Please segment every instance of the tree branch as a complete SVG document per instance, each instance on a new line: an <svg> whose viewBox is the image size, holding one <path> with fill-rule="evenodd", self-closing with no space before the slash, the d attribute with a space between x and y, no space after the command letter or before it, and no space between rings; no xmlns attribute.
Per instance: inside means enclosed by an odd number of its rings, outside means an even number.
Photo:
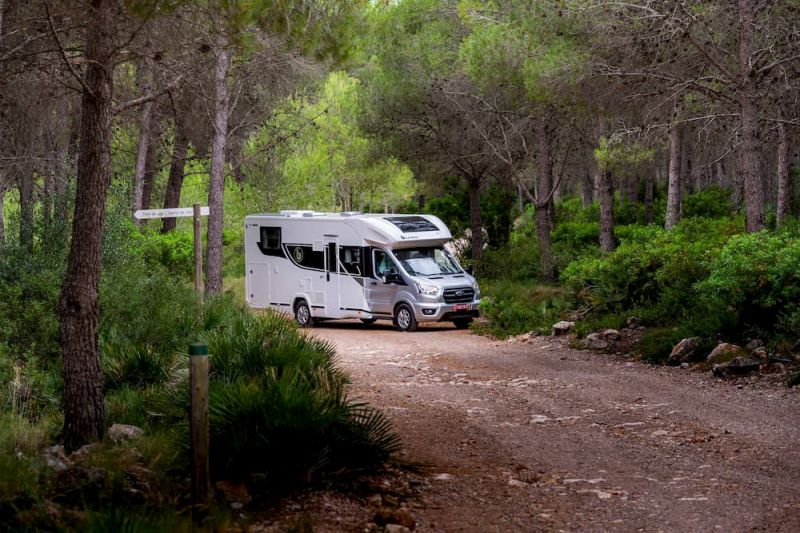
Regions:
<svg viewBox="0 0 800 533"><path fill-rule="evenodd" d="M151 93L138 98L133 99L114 107L112 115L117 115L133 107L149 102L158 98L164 94L169 92L180 84L184 74L181 74L170 84L156 93Z"/></svg>
<svg viewBox="0 0 800 533"><path fill-rule="evenodd" d="M94 93L85 81L81 75L77 72L67 56L64 48L58 36L51 13L50 14L49 4L45 2L45 10L47 15L49 28L60 52L61 57L72 75L79 83L84 91L91 96L94 97Z"/></svg>

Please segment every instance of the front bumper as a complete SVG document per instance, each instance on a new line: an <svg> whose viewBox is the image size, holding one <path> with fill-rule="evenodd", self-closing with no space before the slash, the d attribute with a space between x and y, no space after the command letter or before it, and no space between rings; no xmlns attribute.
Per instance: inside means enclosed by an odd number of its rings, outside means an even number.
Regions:
<svg viewBox="0 0 800 533"><path fill-rule="evenodd" d="M434 303L425 303L417 302L413 304L415 316L418 322L427 322L450 321L459 318L479 317L479 308L480 300L474 300L474 302L458 304Z"/></svg>

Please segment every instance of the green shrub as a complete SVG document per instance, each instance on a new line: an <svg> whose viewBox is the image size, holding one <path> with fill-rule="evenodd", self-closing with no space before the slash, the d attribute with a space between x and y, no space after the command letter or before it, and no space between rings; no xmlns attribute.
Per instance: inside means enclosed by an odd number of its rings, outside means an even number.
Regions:
<svg viewBox="0 0 800 533"><path fill-rule="evenodd" d="M732 238L713 261L708 279L698 284L699 295L709 306L726 307L735 315L736 322L743 330L742 335L765 336L777 334L793 339L800 338L800 256L800 238L787 233L776 234L762 233L738 235Z"/></svg>
<svg viewBox="0 0 800 533"><path fill-rule="evenodd" d="M721 188L717 186L711 186L685 197L683 205L683 218L690 218L699 217L706 218L722 218L729 217L733 209L730 190Z"/></svg>
<svg viewBox="0 0 800 533"><path fill-rule="evenodd" d="M208 343L211 354L212 381L210 391L210 407L212 463L214 470L236 478L260 471L279 483L311 479L330 471L378 466L397 450L398 440L383 415L363 404L350 401L345 392L347 378L334 366L334 350L330 344L305 337L289 319L275 313L256 315L242 310L233 314L230 323L220 325L202 336Z"/></svg>
<svg viewBox="0 0 800 533"><path fill-rule="evenodd" d="M561 315L569 305L564 290L554 287L543 287L506 280L498 280L490 282L482 282L481 313L487 321L474 325L477 331L497 337L520 334L532 331L539 333L548 333L553 324L561 319Z"/></svg>
<svg viewBox="0 0 800 533"><path fill-rule="evenodd" d="M164 234L154 232L142 233L137 232L133 233L133 238L139 242L140 252L144 260L151 265L158 265L164 268L170 273L188 277L192 276L194 272L194 247L192 234L175 231Z"/></svg>
<svg viewBox="0 0 800 533"><path fill-rule="evenodd" d="M571 263L562 274L562 281L572 290L581 306L590 308L596 315L642 309L647 310L651 318L658 323L673 323L675 316L685 316L697 296L694 285L708 275L710 262L731 235L741 230L737 223L723 220L692 219L684 221L671 231L650 227L635 228L614 252L598 258L586 258Z"/></svg>

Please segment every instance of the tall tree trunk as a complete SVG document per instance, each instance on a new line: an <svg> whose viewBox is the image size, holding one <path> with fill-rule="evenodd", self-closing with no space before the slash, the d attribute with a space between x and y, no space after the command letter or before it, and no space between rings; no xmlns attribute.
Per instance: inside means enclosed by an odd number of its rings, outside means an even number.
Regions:
<svg viewBox="0 0 800 533"><path fill-rule="evenodd" d="M645 189L645 196L644 200L645 204L645 223L649 225L654 222L654 196L655 180L654 169L649 169L646 174Z"/></svg>
<svg viewBox="0 0 800 533"><path fill-rule="evenodd" d="M481 182L479 176L470 176L468 180L469 194L469 208L473 270L478 274L481 270L481 265L483 258L483 231L480 200L480 186Z"/></svg>
<svg viewBox="0 0 800 533"><path fill-rule="evenodd" d="M55 163L50 163L44 171L43 176L43 182L42 215L43 220L44 234L46 236L50 235L52 229L53 213L53 200L55 175L57 171Z"/></svg>
<svg viewBox="0 0 800 533"><path fill-rule="evenodd" d="M222 263L223 205L224 174L226 145L228 128L229 94L227 83L227 78L231 56L227 41L224 35L220 35L215 46L216 61L215 72L215 90L212 150L209 192L209 205L210 213L208 219L206 265L206 289L209 294L220 294L222 287Z"/></svg>
<svg viewBox="0 0 800 533"><path fill-rule="evenodd" d="M593 181L591 173L588 170L581 181L581 189L583 209L587 209L592 204L593 200Z"/></svg>
<svg viewBox="0 0 800 533"><path fill-rule="evenodd" d="M169 175L164 198L164 209L167 209L179 207L183 181L185 165L189 142L185 121L184 108L180 107L175 114L175 135ZM163 218L161 233L166 233L173 230L176 226L177 218Z"/></svg>
<svg viewBox="0 0 800 533"><path fill-rule="evenodd" d="M553 190L551 190L553 181L552 174L552 161L550 153L550 141L547 129L547 119L543 112L535 124L538 151L537 164L538 168L537 195L535 209L535 227L539 246L541 279L544 283L551 284L555 283L555 272L551 241L551 230L552 224L551 215Z"/></svg>
<svg viewBox="0 0 800 533"><path fill-rule="evenodd" d="M4 176L0 175L0 245L3 245L5 241L5 229L4 208L5 186L3 182L3 177Z"/></svg>
<svg viewBox="0 0 800 533"><path fill-rule="evenodd" d="M599 196L600 204L600 228L599 238L601 251L606 252L614 252L616 245L614 230L614 217L613 213L614 205L613 177L607 169L601 172Z"/></svg>
<svg viewBox="0 0 800 533"><path fill-rule="evenodd" d="M480 272L483 255L483 231L480 200L480 178L477 176L472 176L468 179L469 195L469 207L470 225L472 256L472 261L475 272Z"/></svg>
<svg viewBox="0 0 800 533"><path fill-rule="evenodd" d="M682 138L682 127L676 123L670 126L669 135L670 144L669 153L668 187L667 204L665 218L665 229L672 229L679 221L681 217L682 194L681 177L682 163L681 150L683 145Z"/></svg>
<svg viewBox="0 0 800 533"><path fill-rule="evenodd" d="M692 154L692 145L690 139L690 137L685 130L685 126L679 126L681 130L680 160L679 175L679 183L682 191L684 191L688 194L692 192L693 183L692 178L693 167Z"/></svg>
<svg viewBox="0 0 800 533"><path fill-rule="evenodd" d="M723 188L726 186L726 177L724 167L721 159L715 162L713 166L714 182L718 187Z"/></svg>
<svg viewBox="0 0 800 533"><path fill-rule="evenodd" d="M26 164L22 166L22 171L18 172L18 178L17 182L19 193L20 223L19 232L19 240L22 248L29 251L33 251L34 231L34 212L33 181L34 177L31 165Z"/></svg>
<svg viewBox="0 0 800 533"><path fill-rule="evenodd" d="M152 100L145 103L142 107L139 123L140 125L140 134L134 174L134 179L133 212L142 209L142 202L144 191L144 184L147 160L148 150L151 143L151 127L154 103ZM150 94L153 88L152 71L149 64L145 63L140 65L139 76L142 81L142 88L143 95ZM134 223L137 227L141 224L141 220L134 218Z"/></svg>
<svg viewBox="0 0 800 533"><path fill-rule="evenodd" d="M64 388L64 443L67 450L72 451L89 442L102 439L104 431L103 379L99 363L99 316L98 293L101 264L102 242L106 197L109 184L109 171L112 109L114 28L112 20L117 4L114 0L92 0L88 10L86 33L86 66L82 96L82 111L75 208L70 250L59 302Z"/></svg>
<svg viewBox="0 0 800 533"><path fill-rule="evenodd" d="M777 152L777 185L778 189L777 196L776 221L778 228L782 225L790 214L790 195L789 170L789 143L785 124L781 123L778 126L779 142Z"/></svg>
<svg viewBox="0 0 800 533"><path fill-rule="evenodd" d="M613 178L609 170L601 167L598 161L597 188L600 211L599 238L600 250L606 253L614 251L616 247L616 243L614 231L614 217L613 213L614 205L614 201ZM606 134L606 121L603 115L598 116L597 131L597 138L602 139Z"/></svg>
<svg viewBox="0 0 800 533"><path fill-rule="evenodd" d="M740 119L741 123L740 134L740 161L744 184L744 197L746 216L746 228L748 232L757 232L765 228L763 183L759 172L758 133L758 118L756 86L756 74L752 65L755 13L754 0L739 0L739 79Z"/></svg>
<svg viewBox="0 0 800 533"><path fill-rule="evenodd" d="M161 129L160 118L155 113L151 120L151 131L146 154L143 181L141 209L150 209L151 203L152 193L154 189L156 176L158 165Z"/></svg>
<svg viewBox="0 0 800 533"><path fill-rule="evenodd" d="M638 191L639 177L635 174L631 174L633 175L628 176L626 183L627 201L630 203L638 203Z"/></svg>

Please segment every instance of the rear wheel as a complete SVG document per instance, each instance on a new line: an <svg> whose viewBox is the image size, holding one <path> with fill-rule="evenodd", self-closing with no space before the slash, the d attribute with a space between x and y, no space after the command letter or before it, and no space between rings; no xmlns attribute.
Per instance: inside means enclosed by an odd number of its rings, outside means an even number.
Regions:
<svg viewBox="0 0 800 533"><path fill-rule="evenodd" d="M365 324L368 325L370 325L376 322L377 319L375 318L361 318L360 321Z"/></svg>
<svg viewBox="0 0 800 533"><path fill-rule="evenodd" d="M314 324L314 319L311 315L310 309L307 303L303 299L296 304L295 309L295 318L299 326L302 328L312 327Z"/></svg>
<svg viewBox="0 0 800 533"><path fill-rule="evenodd" d="M473 319L468 317L466 318L457 318L452 321L457 329L464 329L468 328L471 324L473 320Z"/></svg>
<svg viewBox="0 0 800 533"><path fill-rule="evenodd" d="M394 326L400 331L406 331L411 332L416 330L418 325L417 321L411 308L408 304L402 303L397 306L394 319Z"/></svg>

